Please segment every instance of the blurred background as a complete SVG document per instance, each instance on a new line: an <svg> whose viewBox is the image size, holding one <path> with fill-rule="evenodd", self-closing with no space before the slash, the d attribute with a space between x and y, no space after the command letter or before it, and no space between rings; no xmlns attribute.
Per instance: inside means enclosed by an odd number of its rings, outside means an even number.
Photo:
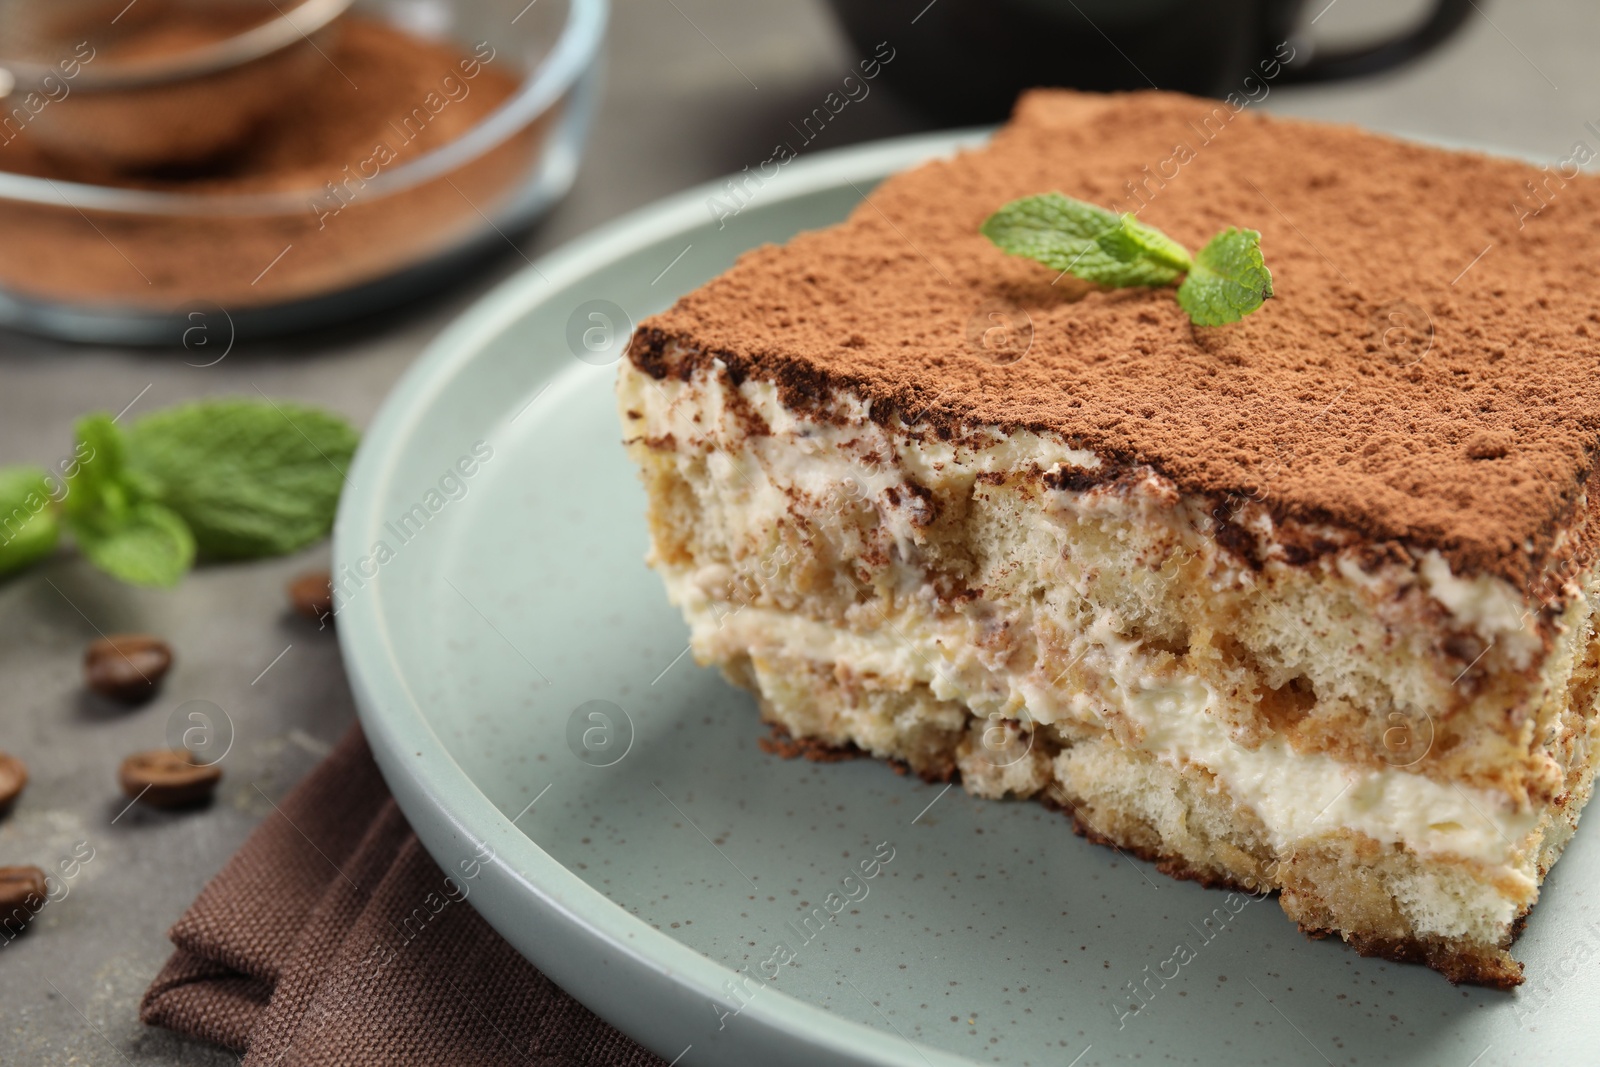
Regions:
<svg viewBox="0 0 1600 1067"><path fill-rule="evenodd" d="M808 154L884 137L996 120L1014 85L1053 61L1067 65L1060 81L1140 87L1149 80L1225 95L1235 84L1268 111L1330 120L1556 161L1600 119L1600 8L1590 0L1312 0L1307 4L1165 2L859 3L794 0L613 0L601 64L586 87L580 69L555 112L530 111L518 133L532 148L506 163L512 178L459 192L474 210L451 217L476 243L447 267L408 280L402 296L309 307L303 322L324 324L262 340L246 337L251 285L297 268L290 249L241 291L242 305L223 294L177 298L122 320L73 320L73 294L93 280L58 242L102 240L91 197L71 191L108 163L109 134L83 133L102 153L65 177L38 160L0 163L71 194L0 205L0 212L53 215L44 231L0 225L0 290L8 294L3 317L28 328L0 328L0 464L49 463L70 450L75 420L91 410L146 412L198 396L258 394L324 406L366 426L391 386L439 330L495 284L559 245L666 195L760 163L883 39L876 19L895 19L894 62L803 149ZM354 717L331 635L287 614L283 590L289 577L327 562L325 542L289 558L199 569L171 592L122 586L68 553L0 583L0 749L25 743L30 755L29 815L0 822L0 865L58 853L92 831L99 851L70 895L0 954L0 1063L226 1064L236 1057L140 1026L136 1002L170 950L164 931L282 793L325 753ZM79 658L99 631L161 632L177 648L185 685L229 709L239 727L230 786L203 819L172 820L135 812L110 824L124 804L104 768L159 737L161 710L116 714L83 694ZM1301 65L1341 57L1354 74L1404 57L1371 45L1411 35L1407 63L1348 80L1300 85L1289 75L1252 90L1241 83L1253 63L1289 40ZM197 223L185 251L173 252L169 231L133 225L126 232L185 270L208 254L225 264L244 254L221 220ZM540 183L518 167L545 165L560 146L545 140L572 113L587 121L565 128L576 169ZM159 191L206 177L191 164L155 163L122 184ZM306 301L349 280L305 268L284 300ZM55 340L41 332L115 333L120 329L143 344ZM435 3L388 4L412 28L425 33ZM1008 37L995 23L1033 18L1066 22ZM324 220L353 234L365 196L349 200L350 217ZM283 193L232 173L255 196ZM552 0L525 17L537 34ZM311 135L288 128L285 152ZM17 190L0 172L0 200Z"/></svg>

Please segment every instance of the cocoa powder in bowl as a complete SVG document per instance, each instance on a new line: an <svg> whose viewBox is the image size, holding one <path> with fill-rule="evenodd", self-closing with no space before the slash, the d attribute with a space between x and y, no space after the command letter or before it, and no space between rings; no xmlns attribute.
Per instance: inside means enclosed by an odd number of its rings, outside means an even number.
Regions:
<svg viewBox="0 0 1600 1067"><path fill-rule="evenodd" d="M0 198L0 233L6 233L7 256L0 257L0 285L18 295L49 302L169 312L202 299L230 308L269 306L332 292L386 275L451 247L480 230L532 170L549 114L445 174L398 188L383 189L376 180L466 134L517 92L521 76L510 57L482 44L474 52L419 38L372 18L351 14L340 20L326 59L301 92L261 123L237 149L202 166L134 172L52 153L28 134L26 117L15 130L0 123L0 170L64 182L186 196L179 213L127 213Z"/></svg>
<svg viewBox="0 0 1600 1067"><path fill-rule="evenodd" d="M46 153L127 169L196 164L221 156L246 140L261 122L304 89L323 61L318 50L331 46L332 29L311 25L310 36L304 34L243 62L225 60L231 46L245 46L250 34L276 19L279 10L264 0L144 0L119 12L116 4L70 3L60 10L45 4L22 18L41 24L25 46L37 55L75 57L66 70L48 66L54 77L35 89L35 106L47 99L50 105L29 109L28 133ZM293 3L282 18L292 25Z"/></svg>

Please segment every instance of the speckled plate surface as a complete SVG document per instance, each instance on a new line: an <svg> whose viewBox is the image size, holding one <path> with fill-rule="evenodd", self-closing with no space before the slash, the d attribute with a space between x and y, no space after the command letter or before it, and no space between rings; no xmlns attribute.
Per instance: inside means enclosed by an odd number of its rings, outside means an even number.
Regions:
<svg viewBox="0 0 1600 1067"><path fill-rule="evenodd" d="M1470 1067L1527 1062L1593 1062L1600 1036L1592 1006L1600 1002L1600 844L1582 832L1554 873L1519 945L1531 982L1515 994L1453 988L1431 971L1361 958L1336 942L1307 941L1270 901L1202 889L1074 837L1066 819L1035 804L982 802L863 761L821 765L768 756L753 701L686 655L686 628L645 565L644 497L620 445L611 384L626 327L726 268L742 250L842 219L880 177L975 138L923 137L821 155L787 164L737 211L710 186L642 211L551 256L492 293L441 336L386 403L352 468L334 539L340 638L363 721L387 780L425 845L483 915L524 954L596 1011L672 1062L729 1065L1022 1063L1435 1064Z"/></svg>

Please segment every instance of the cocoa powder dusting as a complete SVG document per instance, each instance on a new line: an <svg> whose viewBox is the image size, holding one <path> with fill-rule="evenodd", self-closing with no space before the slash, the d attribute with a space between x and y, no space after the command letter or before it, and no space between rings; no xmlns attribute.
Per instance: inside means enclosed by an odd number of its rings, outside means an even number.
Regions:
<svg viewBox="0 0 1600 1067"><path fill-rule="evenodd" d="M1106 477L1131 463L1151 464L1188 492L1263 500L1281 517L1336 524L1374 539L1443 552L1457 572L1494 572L1521 584L1549 567L1556 536L1575 516L1600 435L1600 265L1590 253L1600 232L1600 178L1551 174L1515 161L1423 147L1352 129L1243 113L1228 117L1227 106L1174 94L1094 95L1045 90L1027 95L991 145L886 180L839 226L750 252L729 272L642 325L630 354L653 374L682 373L715 356L734 374L777 381L790 405L817 410L835 388L850 387L872 400L874 419L920 413L946 436L978 423L1059 434L1107 458ZM1226 225L1260 229L1277 296L1243 322L1219 328L1193 327L1168 290L1100 290L996 249L978 233L983 218L1010 199L1051 190L1129 211L1195 249ZM1023 309L1032 326L1032 347L1017 361L993 360L969 340L969 324L998 301ZM1128 181L1139 183L1145 204L1129 198Z"/></svg>

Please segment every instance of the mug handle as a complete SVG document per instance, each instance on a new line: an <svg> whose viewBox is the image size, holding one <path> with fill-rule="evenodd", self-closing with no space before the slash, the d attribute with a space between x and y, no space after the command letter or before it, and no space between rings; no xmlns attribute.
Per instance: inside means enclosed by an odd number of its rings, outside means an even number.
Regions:
<svg viewBox="0 0 1600 1067"><path fill-rule="evenodd" d="M1302 66L1287 65L1284 70L1285 81L1299 83L1331 81L1366 76L1386 70L1418 57L1442 43L1456 32L1474 10L1473 0L1437 0L1432 10L1420 25L1400 37L1387 41L1345 49L1316 53Z"/></svg>

